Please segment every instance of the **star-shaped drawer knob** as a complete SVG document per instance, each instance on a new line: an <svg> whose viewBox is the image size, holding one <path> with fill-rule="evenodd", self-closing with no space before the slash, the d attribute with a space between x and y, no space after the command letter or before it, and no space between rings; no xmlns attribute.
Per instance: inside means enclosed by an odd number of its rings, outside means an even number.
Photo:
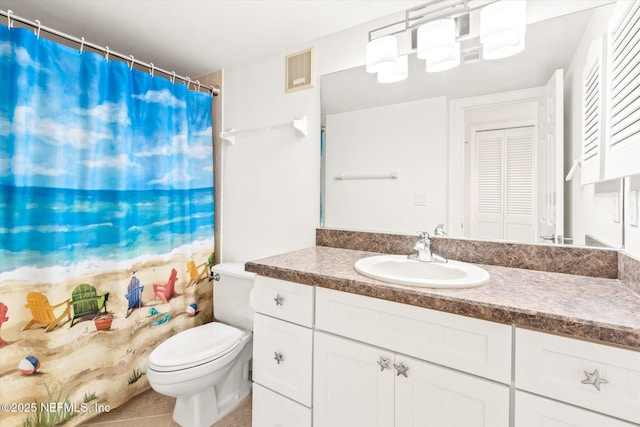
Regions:
<svg viewBox="0 0 640 427"><path fill-rule="evenodd" d="M587 378L581 381L582 384L590 384L594 386L599 392L600 390L600 385L608 383L609 381L605 379L600 377L598 369L596 369L591 373L590 373L585 370L584 372Z"/></svg>

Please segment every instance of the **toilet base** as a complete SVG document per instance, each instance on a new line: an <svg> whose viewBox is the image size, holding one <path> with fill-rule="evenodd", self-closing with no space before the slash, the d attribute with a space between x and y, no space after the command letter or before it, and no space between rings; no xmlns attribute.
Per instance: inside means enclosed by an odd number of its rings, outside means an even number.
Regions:
<svg viewBox="0 0 640 427"><path fill-rule="evenodd" d="M213 386L203 389L196 393L178 396L172 417L174 421L184 427L209 427L238 407L251 390L251 381L249 381L249 373L252 355L252 341L249 341L243 348L223 381Z"/></svg>
<svg viewBox="0 0 640 427"><path fill-rule="evenodd" d="M172 417L174 421L184 427L209 427L227 415L238 407L250 393L250 386L241 394L235 395L233 401L228 403L224 409L220 412L214 389L208 389L194 395L177 398L175 408Z"/></svg>

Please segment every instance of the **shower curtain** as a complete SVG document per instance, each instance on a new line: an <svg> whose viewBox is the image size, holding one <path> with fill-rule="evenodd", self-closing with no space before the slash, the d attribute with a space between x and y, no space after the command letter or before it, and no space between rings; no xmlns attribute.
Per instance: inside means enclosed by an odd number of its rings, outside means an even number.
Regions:
<svg viewBox="0 0 640 427"><path fill-rule="evenodd" d="M161 342L177 332L212 320L212 287L209 270L213 257L213 163L210 95L191 91L184 85L134 69L129 64L52 42L27 29L0 27L0 404L0 424L4 427L26 425L77 425L100 413L113 409L149 386L145 374L149 353Z"/></svg>

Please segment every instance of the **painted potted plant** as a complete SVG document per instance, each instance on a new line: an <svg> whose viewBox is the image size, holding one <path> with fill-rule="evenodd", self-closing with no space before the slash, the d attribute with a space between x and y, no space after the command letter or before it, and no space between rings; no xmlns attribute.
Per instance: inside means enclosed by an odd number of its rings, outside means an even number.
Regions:
<svg viewBox="0 0 640 427"><path fill-rule="evenodd" d="M114 316L112 312L108 312L108 313L101 314L97 316L93 319L97 330L109 330L111 326Z"/></svg>

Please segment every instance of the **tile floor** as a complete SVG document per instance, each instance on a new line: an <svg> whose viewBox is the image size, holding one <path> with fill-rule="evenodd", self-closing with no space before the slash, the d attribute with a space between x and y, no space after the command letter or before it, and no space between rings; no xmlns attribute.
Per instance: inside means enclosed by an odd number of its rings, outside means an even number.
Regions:
<svg viewBox="0 0 640 427"><path fill-rule="evenodd" d="M132 399L124 405L90 420L80 427L165 427L180 427L172 420L171 416L175 403L175 399L161 395L150 389ZM213 425L216 427L251 427L251 395L249 395L237 409L218 422Z"/></svg>

